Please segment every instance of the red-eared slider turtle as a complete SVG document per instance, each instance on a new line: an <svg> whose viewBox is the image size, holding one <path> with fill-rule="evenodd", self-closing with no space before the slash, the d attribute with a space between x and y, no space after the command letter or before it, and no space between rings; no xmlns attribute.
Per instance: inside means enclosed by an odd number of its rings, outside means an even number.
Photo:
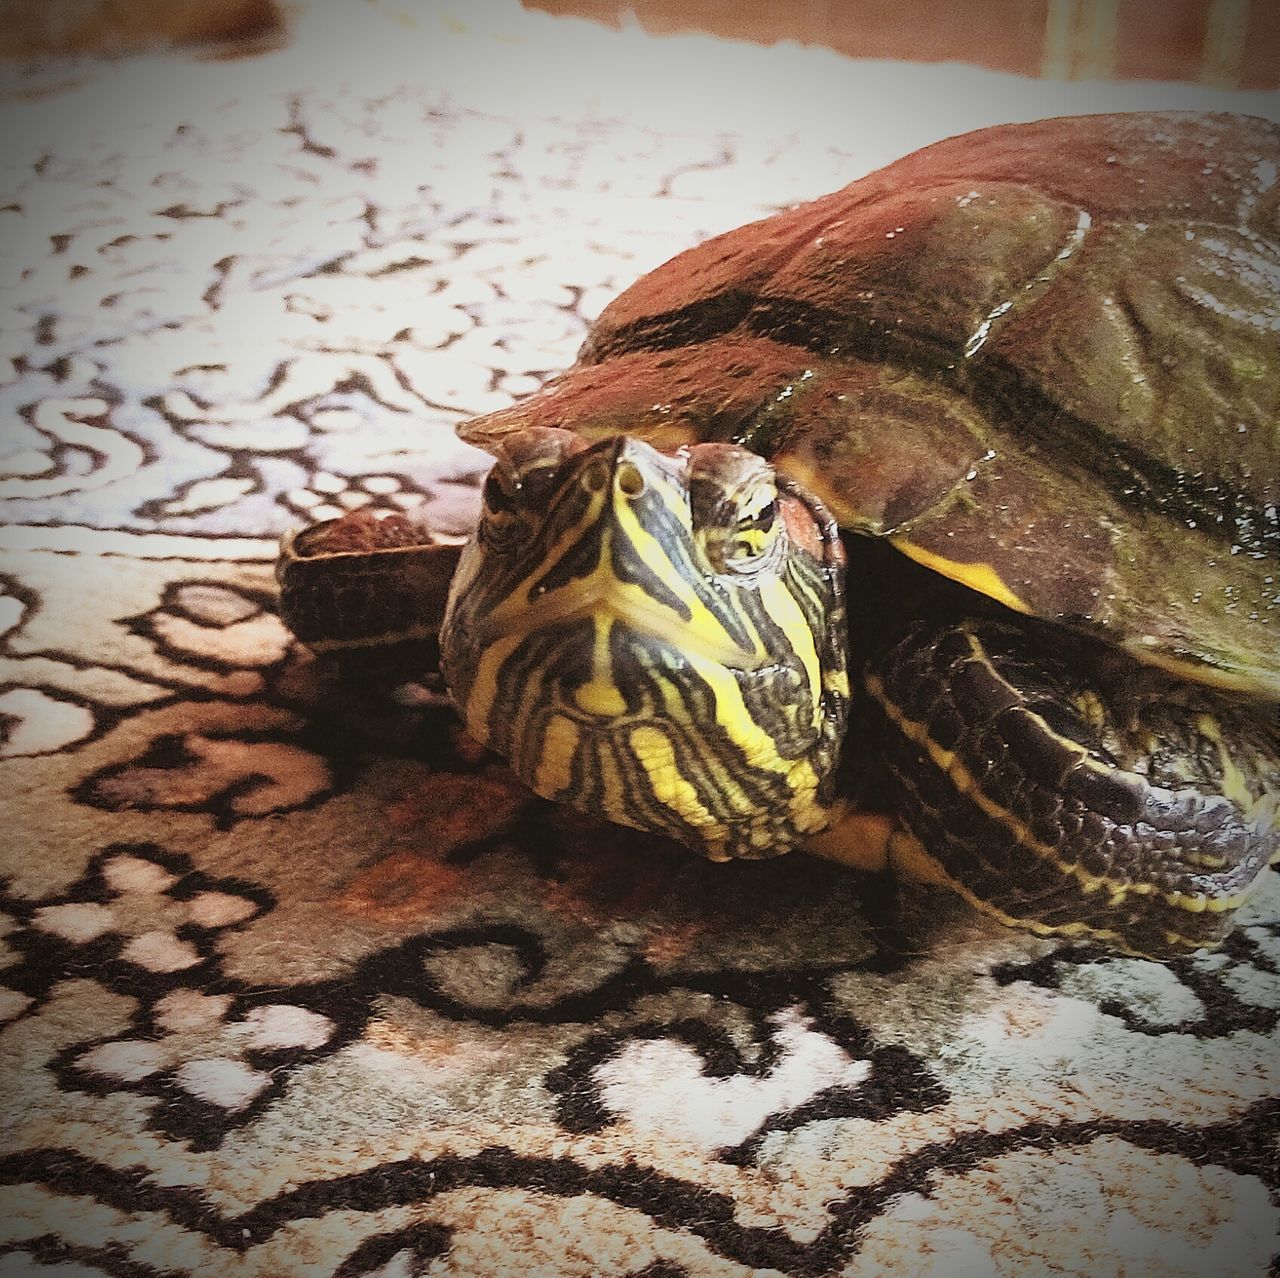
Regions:
<svg viewBox="0 0 1280 1278"><path fill-rule="evenodd" d="M456 566L440 637L444 676L471 733L501 753L538 794L686 843L713 858L770 856L808 842L844 860L892 865L942 881L1003 921L1161 956L1217 942L1280 844L1280 128L1259 118L1173 113L1068 118L988 129L935 144L828 196L710 240L643 277L603 312L574 367L527 401L468 424L462 435L494 453L479 529ZM409 547L370 551L319 527L287 543L281 569L285 617L314 648L360 646L423 634L439 624L440 599L415 602L439 575L442 552Z"/></svg>

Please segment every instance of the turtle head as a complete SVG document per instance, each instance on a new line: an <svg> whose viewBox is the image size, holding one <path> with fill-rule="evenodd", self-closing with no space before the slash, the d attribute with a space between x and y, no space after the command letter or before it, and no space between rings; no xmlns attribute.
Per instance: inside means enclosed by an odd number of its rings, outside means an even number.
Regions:
<svg viewBox="0 0 1280 1278"><path fill-rule="evenodd" d="M713 858L773 856L826 825L848 703L842 548L835 522L817 501L784 480L759 456L733 445L704 442L667 454L626 435L591 443L568 431L539 427L510 435L495 447L495 463L484 487L482 520L456 571L441 635L444 674L471 734L509 759L516 773L537 793L618 822L674 837Z"/></svg>

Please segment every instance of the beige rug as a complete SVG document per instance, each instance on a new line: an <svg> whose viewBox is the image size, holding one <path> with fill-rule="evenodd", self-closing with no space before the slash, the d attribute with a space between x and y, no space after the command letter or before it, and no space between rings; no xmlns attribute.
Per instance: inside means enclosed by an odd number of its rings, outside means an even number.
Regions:
<svg viewBox="0 0 1280 1278"><path fill-rule="evenodd" d="M331 684L289 640L273 612L273 539L290 524L358 507L421 509L446 534L466 531L483 459L453 442L452 424L524 394L571 359L588 319L619 286L696 238L841 183L930 138L993 120L1123 106L1203 105L1206 94L1164 87L1048 86L956 69L842 63L832 55L605 32L486 6L363 7L354 26L312 9L289 49L236 63L151 59L18 75L3 114L4 361L0 376L3 877L1 1276L672 1275L1275 1275L1280 1198L1280 892L1273 878L1222 952L1165 966L1037 941L984 925L958 903L801 859L712 867L531 804L496 763L466 747L433 680L395 698Z"/></svg>

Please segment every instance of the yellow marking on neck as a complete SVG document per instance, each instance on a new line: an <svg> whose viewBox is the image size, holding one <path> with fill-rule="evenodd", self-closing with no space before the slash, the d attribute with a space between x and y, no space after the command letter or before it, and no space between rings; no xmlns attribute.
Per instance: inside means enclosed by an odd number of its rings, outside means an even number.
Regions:
<svg viewBox="0 0 1280 1278"><path fill-rule="evenodd" d="M779 754L775 740L751 715L743 699L740 687L729 671L718 665L698 662L695 666L696 671L712 688L716 722L743 752L748 765L777 773L787 773L794 765L794 760L785 759Z"/></svg>
<svg viewBox="0 0 1280 1278"><path fill-rule="evenodd" d="M497 690L498 672L525 636L517 633L501 637L484 646L475 671L464 714L469 731L486 745L490 739L489 725Z"/></svg>
<svg viewBox="0 0 1280 1278"><path fill-rule="evenodd" d="M817 798L820 778L807 758L797 761L787 775L787 783L792 792L788 805L788 811L791 822L797 831L808 838L819 834L831 826L833 819L839 815L840 808L834 809Z"/></svg>
<svg viewBox="0 0 1280 1278"><path fill-rule="evenodd" d="M612 739L605 734L596 740L596 755L600 774L602 793L602 804L605 814L621 823L634 825L634 820L630 817L628 809L628 794L623 782L613 750Z"/></svg>
<svg viewBox="0 0 1280 1278"><path fill-rule="evenodd" d="M554 796L568 789L572 782L572 766L581 737L580 729L572 720L558 713L552 717L546 727L540 758L535 775L534 791L545 796Z"/></svg>
<svg viewBox="0 0 1280 1278"><path fill-rule="evenodd" d="M651 725L639 725L631 730L628 741L647 776L655 798L689 824L704 831L721 825L701 802L696 787L689 782L680 771L672 745L666 734Z"/></svg>
<svg viewBox="0 0 1280 1278"><path fill-rule="evenodd" d="M904 537L897 536L889 538L891 544L914 561L927 568L997 601L1018 612L1029 615L1033 610L1004 581L992 565L984 562L965 562L952 560L915 544Z"/></svg>
<svg viewBox="0 0 1280 1278"><path fill-rule="evenodd" d="M697 761L710 778L709 785L735 815L745 818L752 814L752 806L730 766L730 761L708 746L699 753ZM662 671L653 671L662 698L664 715L670 720L687 726L687 708L679 691L669 678ZM699 734L701 740L706 741L701 735L702 725L691 725ZM695 665L695 670L702 674L701 667Z"/></svg>
<svg viewBox="0 0 1280 1278"><path fill-rule="evenodd" d="M725 859L715 848L724 841L729 826L752 826L759 817L770 823L775 813L758 811L738 780L736 760L717 751L701 732L703 725L688 723L688 709L678 688L661 670L651 670L666 718L691 730L702 746L695 759L699 770L706 774L703 782L732 815L722 819L703 805L698 784L682 769L668 737L650 725L638 724L628 739L642 766L649 773L656 798L698 832L705 841L704 851L713 859ZM721 666L694 658L688 662L692 669L712 690L715 723L743 752L747 766L781 775L790 792L786 807L793 826L801 833L814 833L829 824L832 813L815 798L820 779L808 759L786 759L778 754L774 740L748 715L737 681ZM656 767L661 775L649 772Z"/></svg>
<svg viewBox="0 0 1280 1278"><path fill-rule="evenodd" d="M819 699L824 683L824 673L815 636L798 601L784 580L777 576L769 576L761 581L758 587L758 598L764 610L785 636L805 668L810 694L813 698L813 719L815 723L821 711Z"/></svg>
<svg viewBox="0 0 1280 1278"><path fill-rule="evenodd" d="M573 698L576 705L586 714L603 717L619 717L626 712L626 703L613 678L609 644L613 621L606 616L597 616L594 621L591 676L574 691Z"/></svg>
<svg viewBox="0 0 1280 1278"><path fill-rule="evenodd" d="M1029 826L984 793L978 780L953 752L945 749L932 739L925 724L907 718L889 698L878 676L867 675L865 687L908 740L924 749L938 768L946 774L958 792L973 800L982 811L1013 833L1018 842L1065 875L1075 878L1087 894L1106 888L1114 905L1119 905L1127 895L1159 895L1167 904L1191 912L1225 912L1244 904L1257 882L1256 878L1244 891L1232 896L1209 898L1203 893L1161 892L1152 882L1128 882L1107 876L1092 874L1079 865L1060 860L1054 848L1038 839Z"/></svg>

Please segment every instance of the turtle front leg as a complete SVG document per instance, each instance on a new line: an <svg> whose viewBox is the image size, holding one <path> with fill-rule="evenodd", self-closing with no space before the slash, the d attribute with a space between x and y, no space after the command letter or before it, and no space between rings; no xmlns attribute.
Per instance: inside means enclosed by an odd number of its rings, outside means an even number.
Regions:
<svg viewBox="0 0 1280 1278"><path fill-rule="evenodd" d="M1030 631L997 622L968 622L939 629L919 625L866 672L863 718L890 777L890 802L900 824L883 839L885 861L902 863L911 873L945 881L974 905L1010 924L1045 933L1097 938L1110 947L1162 958L1218 943L1280 844L1280 735L1266 708L1158 675L1109 674L1106 660L1091 660L1087 640L1068 651Z"/></svg>

